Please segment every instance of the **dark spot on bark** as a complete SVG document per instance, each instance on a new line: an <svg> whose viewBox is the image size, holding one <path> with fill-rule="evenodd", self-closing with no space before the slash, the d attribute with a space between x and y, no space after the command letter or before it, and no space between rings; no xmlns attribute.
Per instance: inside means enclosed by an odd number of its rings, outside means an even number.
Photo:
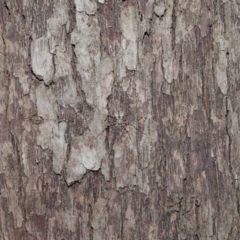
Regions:
<svg viewBox="0 0 240 240"><path fill-rule="evenodd" d="M43 237L47 235L46 234L47 220L45 215L41 215L33 214L30 219L31 223L37 232L41 234Z"/></svg>

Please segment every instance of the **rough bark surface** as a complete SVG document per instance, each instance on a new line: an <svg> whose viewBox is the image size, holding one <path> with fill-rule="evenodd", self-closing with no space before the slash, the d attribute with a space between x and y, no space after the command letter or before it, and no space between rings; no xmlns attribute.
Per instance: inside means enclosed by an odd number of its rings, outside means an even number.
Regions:
<svg viewBox="0 0 240 240"><path fill-rule="evenodd" d="M239 126L240 110L239 98L240 92L239 68L240 52L240 0L61 0L0 0L0 150L1 154L0 169L0 239L6 240L21 239L76 239L97 240L112 239L167 240L171 239L214 240L238 240L240 235L240 190L240 130Z"/></svg>

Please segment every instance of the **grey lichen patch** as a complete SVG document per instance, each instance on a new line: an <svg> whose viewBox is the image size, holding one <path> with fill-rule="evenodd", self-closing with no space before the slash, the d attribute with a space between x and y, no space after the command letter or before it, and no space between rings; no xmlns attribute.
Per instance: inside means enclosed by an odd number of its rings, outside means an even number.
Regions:
<svg viewBox="0 0 240 240"><path fill-rule="evenodd" d="M39 125L39 133L37 136L37 144L41 146L44 149L51 149L52 130L55 123L57 119L55 106L54 104L55 100L54 96L51 90L51 88L47 88L44 84L41 84L36 90L36 99L38 114L38 116L42 118L43 119L42 124Z"/></svg>
<svg viewBox="0 0 240 240"><path fill-rule="evenodd" d="M54 121L50 120L48 120L39 125L39 134L37 136L37 144L43 149L49 149L51 148L52 130L54 126Z"/></svg>
<svg viewBox="0 0 240 240"><path fill-rule="evenodd" d="M70 158L67 164L66 169L66 181L69 186L73 184L74 182L79 181L80 181L86 172L86 168L84 166L81 161L81 159L79 156L79 150L74 147L72 147L71 150Z"/></svg>
<svg viewBox="0 0 240 240"><path fill-rule="evenodd" d="M96 0L74 0L76 6L76 10L79 12L84 12L90 15L96 14L95 13L97 9L97 4Z"/></svg>
<svg viewBox="0 0 240 240"><path fill-rule="evenodd" d="M164 14L166 10L166 8L164 2L160 2L159 4L154 6L154 13L159 17L165 16L164 15Z"/></svg>
<svg viewBox="0 0 240 240"><path fill-rule="evenodd" d="M224 32L224 27L220 18L220 16L219 16L217 17L216 18L215 27L213 28L214 46L218 51L218 56L215 67L215 71L216 81L220 89L223 94L227 94L228 90L228 79L227 74L228 62L227 49L231 49L229 39L225 37L225 36L221 34Z"/></svg>
<svg viewBox="0 0 240 240"><path fill-rule="evenodd" d="M102 160L106 155L106 151L104 143L105 136L100 136L97 140L90 132L86 132L83 136L74 137L72 140L73 147L71 149L70 157L66 167L66 179L68 186L75 182L81 180L87 170L96 171L100 169Z"/></svg>
<svg viewBox="0 0 240 240"><path fill-rule="evenodd" d="M11 157L14 151L11 142L7 141L5 141L2 143L2 147L0 151L2 158L5 159ZM6 168L7 163L3 161L1 161L0 164L0 170L5 170Z"/></svg>
<svg viewBox="0 0 240 240"><path fill-rule="evenodd" d="M71 60L67 54L63 52L59 51L57 51L55 57L55 66L56 64L55 71L55 81L60 79L64 79L70 77L72 73L71 68Z"/></svg>
<svg viewBox="0 0 240 240"><path fill-rule="evenodd" d="M83 13L78 13L77 11L76 18L77 22L77 26L75 30L71 35L71 43L75 46L74 50L77 58L77 70L81 76L82 82L82 88L86 95L86 99L89 105L94 105L95 99L96 78L95 71L95 66L98 66L100 63L100 29L98 25L98 21L96 17L91 17Z"/></svg>
<svg viewBox="0 0 240 240"><path fill-rule="evenodd" d="M48 149L53 151L53 169L56 174L61 174L65 164L66 170L66 181L68 185L81 180L87 170L96 171L100 169L102 160L106 158L105 140L106 136L105 129L105 120L108 114L107 107L107 98L110 94L113 81L113 63L110 58L106 55L101 56L100 45L100 29L98 25L98 20L95 16L91 16L95 10L93 2L75 1L77 9L76 16L76 28L71 34L71 41L76 58L76 67L78 72L81 77L81 87L86 97L87 104L94 106L94 118L88 122L89 131L80 136L73 134L72 139L72 145L70 149L68 162L67 163L67 141L65 138L67 126L67 122L62 122L58 123L57 115L58 103L65 107L71 106L77 111L77 106L80 100L77 91L76 81L73 77L72 61L68 54L64 45L66 30L63 26L68 24L68 18L65 13L60 15L59 11L55 12L53 17L48 20L48 30L47 37L43 37L33 42L32 46L33 72L39 77L44 80L45 84L41 84L36 90L36 99L38 115L42 120L38 127L37 144L43 149ZM36 62L49 62L51 57L51 63L49 69L38 68ZM49 85L53 80L55 85L47 88L45 85ZM35 55L41 49L42 53L41 57ZM52 57L54 54L54 67ZM51 81L50 77L48 70L51 72ZM50 51L48 45L50 43ZM105 170L105 174L109 174Z"/></svg>
<svg viewBox="0 0 240 240"><path fill-rule="evenodd" d="M37 39L32 42L31 49L31 58L32 62L31 63L34 74L41 80L43 80L46 85L48 85L53 81L54 73L53 57L49 50L48 38L44 37L40 37L42 38Z"/></svg>
<svg viewBox="0 0 240 240"><path fill-rule="evenodd" d="M67 128L67 124L66 122L62 122L57 125L54 125L53 128L52 148L53 152L53 169L55 173L60 174L62 170L66 158L67 148L67 143L65 139L65 133Z"/></svg>
<svg viewBox="0 0 240 240"><path fill-rule="evenodd" d="M106 118L108 112L107 109L107 98L111 93L112 87L113 81L114 83L113 68L113 64L112 60L108 57L107 56L104 58L102 58L101 62L96 68L96 72L97 76L96 81L96 101L95 103L100 115L103 115L104 119Z"/></svg>
<svg viewBox="0 0 240 240"><path fill-rule="evenodd" d="M80 155L82 163L85 167L86 169L93 170L98 170L100 165L99 163L97 154L95 149L90 147L83 144Z"/></svg>
<svg viewBox="0 0 240 240"><path fill-rule="evenodd" d="M38 86L36 90L36 99L38 114L38 116L42 117L45 120L57 120L56 111L55 98L51 88L47 88L42 84Z"/></svg>
<svg viewBox="0 0 240 240"><path fill-rule="evenodd" d="M36 90L36 99L38 114L38 116L41 120L38 125L39 133L37 136L37 144L43 149L48 149L53 151L53 169L55 173L60 174L66 159L67 147L67 143L65 137L67 126L67 122L62 122L58 123L57 114L56 98L53 93L52 88L48 88L41 84ZM68 102L63 95L63 100L68 103Z"/></svg>
<svg viewBox="0 0 240 240"><path fill-rule="evenodd" d="M122 9L121 14L121 26L123 34L123 38L121 43L123 51L123 61L124 65L129 69L127 70L136 70L137 62L137 37L136 14L136 10L134 6L130 6Z"/></svg>
<svg viewBox="0 0 240 240"><path fill-rule="evenodd" d="M170 84L172 81L177 79L178 77L178 69L176 56L173 50L171 45L172 37L170 34L165 34L167 35L163 36L163 54L162 58L163 62L163 71L165 80Z"/></svg>
<svg viewBox="0 0 240 240"><path fill-rule="evenodd" d="M227 94L228 88L227 70L227 68L228 64L226 55L225 51L220 51L219 54L219 60L217 65L216 66L216 73L217 83L223 94Z"/></svg>

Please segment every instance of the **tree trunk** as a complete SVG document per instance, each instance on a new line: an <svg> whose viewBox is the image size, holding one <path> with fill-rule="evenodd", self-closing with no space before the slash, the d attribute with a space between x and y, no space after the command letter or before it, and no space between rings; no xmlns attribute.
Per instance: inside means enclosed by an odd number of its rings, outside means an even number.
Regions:
<svg viewBox="0 0 240 240"><path fill-rule="evenodd" d="M42 239L125 240L168 240L172 239L209 240L238 240L240 235L239 225L240 197L240 131L239 127L240 107L239 101L240 89L239 73L240 47L239 23L240 19L240 0L35 0L0 0L0 149L1 153L0 172L0 239L7 240L19 239L28 240Z"/></svg>

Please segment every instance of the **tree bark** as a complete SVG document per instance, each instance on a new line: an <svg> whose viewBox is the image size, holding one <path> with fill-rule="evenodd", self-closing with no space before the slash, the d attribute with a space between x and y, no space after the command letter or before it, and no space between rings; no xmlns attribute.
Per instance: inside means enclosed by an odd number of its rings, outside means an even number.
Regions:
<svg viewBox="0 0 240 240"><path fill-rule="evenodd" d="M240 182L240 131L239 127L240 107L239 101L240 89L239 75L240 45L239 23L240 4L238 0L96 0L0 0L0 149L1 153L0 170L0 239L6 240L19 239L70 239L103 240L108 239L167 240L172 239L213 240L239 240Z"/></svg>

